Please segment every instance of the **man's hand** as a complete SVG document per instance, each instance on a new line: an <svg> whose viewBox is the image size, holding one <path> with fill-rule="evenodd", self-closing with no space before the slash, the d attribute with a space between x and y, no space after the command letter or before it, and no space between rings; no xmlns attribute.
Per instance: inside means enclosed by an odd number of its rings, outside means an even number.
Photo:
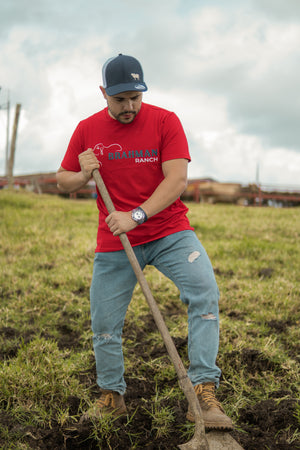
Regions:
<svg viewBox="0 0 300 450"><path fill-rule="evenodd" d="M107 217L105 221L110 229L114 236L119 236L122 232L126 233L137 227L139 225L132 219L131 215L131 211L127 212L117 211L115 211L110 214Z"/></svg>
<svg viewBox="0 0 300 450"><path fill-rule="evenodd" d="M90 179L92 175L93 170L99 168L100 164L97 159L92 149L89 149L79 155L79 160L81 171L79 172L74 172L66 170L62 167L59 168L56 175L58 187L61 191L70 193L75 192L86 184Z"/></svg>
<svg viewBox="0 0 300 450"><path fill-rule="evenodd" d="M79 154L79 161L81 168L81 169L83 176L86 180L87 181L92 177L92 173L94 169L99 169L100 165L100 164L91 148L90 148L85 151Z"/></svg>

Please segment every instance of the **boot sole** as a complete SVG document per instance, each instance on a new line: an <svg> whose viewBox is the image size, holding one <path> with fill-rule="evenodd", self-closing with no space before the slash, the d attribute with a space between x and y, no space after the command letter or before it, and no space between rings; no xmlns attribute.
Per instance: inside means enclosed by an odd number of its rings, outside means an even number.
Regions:
<svg viewBox="0 0 300 450"><path fill-rule="evenodd" d="M208 422L204 420L204 425L206 430L213 430L230 431L234 429L234 426L230 424L226 424L218 422ZM191 422L195 422L194 416L188 413L187 412L186 418Z"/></svg>

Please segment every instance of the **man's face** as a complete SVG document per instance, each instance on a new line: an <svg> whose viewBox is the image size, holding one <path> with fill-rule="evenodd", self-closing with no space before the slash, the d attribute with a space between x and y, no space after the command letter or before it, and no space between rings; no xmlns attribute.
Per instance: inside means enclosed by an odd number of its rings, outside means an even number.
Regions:
<svg viewBox="0 0 300 450"><path fill-rule="evenodd" d="M105 99L106 99L108 108L109 115L114 119L118 120L120 123L127 124L132 122L140 110L143 96L141 92L131 91L120 93L116 95L112 96L107 95L104 88L101 86L100 88Z"/></svg>

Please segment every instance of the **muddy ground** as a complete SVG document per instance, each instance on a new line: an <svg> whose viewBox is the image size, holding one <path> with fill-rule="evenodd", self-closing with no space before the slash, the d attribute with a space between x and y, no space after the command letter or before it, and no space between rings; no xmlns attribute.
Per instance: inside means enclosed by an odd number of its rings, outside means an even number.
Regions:
<svg viewBox="0 0 300 450"><path fill-rule="evenodd" d="M185 415L187 408L186 400L166 403L173 408L175 414L174 429L169 437L157 437L152 428L151 417L141 405L141 398L151 411L151 400L155 394L154 374L147 370L144 381L130 378L126 379L128 386L125 399L129 413L136 411L134 418L130 424L126 424L126 419L118 419L115 424L117 431L106 444L102 443L100 447L95 438L91 437L91 423L80 424L73 422L62 427L54 423L46 429L24 426L18 423L10 416L9 411L0 411L0 423L8 428L10 433L21 433L25 442L33 449L70 450L114 449L125 450L132 448L130 436L134 436L134 442L139 442L138 448L150 450L159 449L176 449L177 445L186 442L187 438L183 436L178 424L186 423ZM245 450L276 449L284 450L300 448L300 440L288 444L288 439L297 429L299 425L295 416L295 393L287 389L273 393L272 397L258 403L254 406L239 410L239 420L236 424L238 429L231 434ZM277 371L281 368L276 367L255 350L251 349L244 349L240 354L237 350L224 356L235 365L236 361L245 365L249 373L253 374L268 371ZM79 339L68 326L66 317L66 323L60 323L61 336L58 342L60 348L74 348ZM138 342L145 342L134 349L141 358L155 358L166 354L163 345L152 350L150 355L145 352L146 336ZM83 373L77 374L84 383L90 385L96 399L98 393L95 377L95 368L93 364L92 368ZM77 415L81 399L74 397L69 397L69 415ZM10 337L18 337L17 331L11 328L4 328L0 333ZM187 343L185 339L175 339L175 343L179 351L185 348ZM177 383L177 379L167 379L161 388L170 387ZM1 359L14 357L18 348L10 350L10 354L0 354ZM130 338L132 330L129 326L124 328L124 340ZM289 324L273 323L268 324L275 329L283 328ZM229 391L223 392L223 396L231 395ZM0 437L0 448L8 448L3 446ZM150 329L151 318L148 323ZM26 340L31 340L29 335ZM143 335L147 332L145 328Z"/></svg>

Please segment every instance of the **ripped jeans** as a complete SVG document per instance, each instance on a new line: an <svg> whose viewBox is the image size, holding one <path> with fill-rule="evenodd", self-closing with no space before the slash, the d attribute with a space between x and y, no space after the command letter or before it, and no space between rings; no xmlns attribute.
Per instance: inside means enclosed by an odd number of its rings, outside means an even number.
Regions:
<svg viewBox="0 0 300 450"><path fill-rule="evenodd" d="M218 386L221 372L216 363L219 340L219 324L218 309L219 291L215 279L211 263L204 248L193 231L187 230L170 235L152 242L134 247L134 251L142 269L147 265L152 265L174 282L180 292L180 298L188 307L188 353L190 364L188 371L188 375L193 385L205 382L212 381ZM98 385L103 389L108 389L124 394L126 389L126 384L124 378L124 363L122 349L122 332L125 316L137 280L124 250L119 251L95 253L93 276L91 287L91 316Z"/></svg>

